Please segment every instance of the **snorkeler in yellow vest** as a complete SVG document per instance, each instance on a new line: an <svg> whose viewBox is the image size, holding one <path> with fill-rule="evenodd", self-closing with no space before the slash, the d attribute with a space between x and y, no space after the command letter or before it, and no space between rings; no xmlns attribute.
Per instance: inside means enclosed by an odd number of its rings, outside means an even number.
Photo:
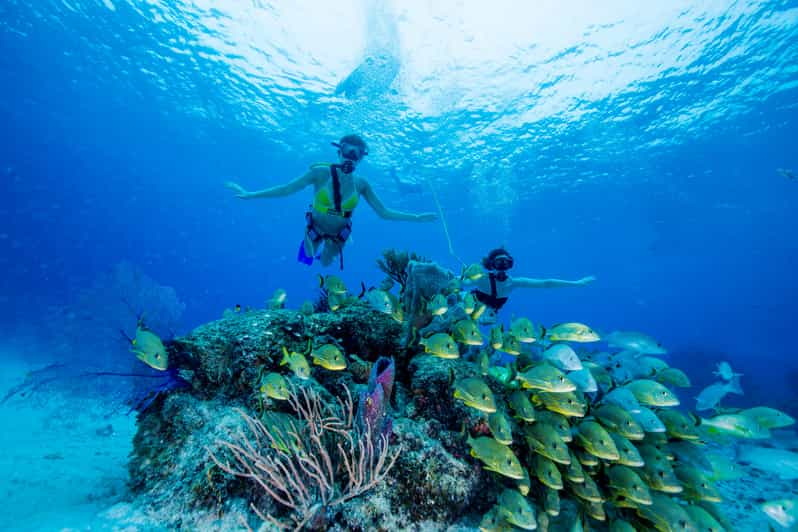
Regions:
<svg viewBox="0 0 798 532"><path fill-rule="evenodd" d="M310 185L314 186L314 199L306 215L306 232L298 254L298 261L310 265L316 257L327 267L336 256L340 256L340 265L343 270L343 248L352 230L352 216L361 195L382 219L424 222L434 221L438 217L432 213L412 214L386 208L366 179L354 174L354 170L368 152L367 145L359 135L345 135L338 143L332 143L338 150L339 163L315 163L304 175L285 184L258 191L250 192L234 182L227 182L226 187L236 192L237 197L243 199L270 198L290 195Z"/></svg>

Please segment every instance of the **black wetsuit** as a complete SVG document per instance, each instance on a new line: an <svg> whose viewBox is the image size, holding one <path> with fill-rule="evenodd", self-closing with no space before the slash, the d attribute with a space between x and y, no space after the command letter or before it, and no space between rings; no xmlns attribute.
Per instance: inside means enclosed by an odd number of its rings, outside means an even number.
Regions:
<svg viewBox="0 0 798 532"><path fill-rule="evenodd" d="M508 297L497 297L496 278L496 274L492 272L489 275L491 290L490 294L477 290L473 290L472 292L478 301L484 304L488 307L494 310L494 312L498 312L503 305L507 302Z"/></svg>

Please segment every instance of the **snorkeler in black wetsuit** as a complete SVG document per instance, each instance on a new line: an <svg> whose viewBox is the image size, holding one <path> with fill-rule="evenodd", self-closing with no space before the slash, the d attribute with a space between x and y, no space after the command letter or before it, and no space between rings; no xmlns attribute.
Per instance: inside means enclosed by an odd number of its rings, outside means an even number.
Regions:
<svg viewBox="0 0 798 532"><path fill-rule="evenodd" d="M484 323L490 323L495 322L497 312L506 304L510 292L515 288L548 288L584 286L595 280L592 275L575 281L556 279L538 279L522 277L512 277L507 273L514 265L514 259L505 248L495 248L481 261L488 274L471 283L475 286L472 292L476 299L486 305L488 309L480 321Z"/></svg>

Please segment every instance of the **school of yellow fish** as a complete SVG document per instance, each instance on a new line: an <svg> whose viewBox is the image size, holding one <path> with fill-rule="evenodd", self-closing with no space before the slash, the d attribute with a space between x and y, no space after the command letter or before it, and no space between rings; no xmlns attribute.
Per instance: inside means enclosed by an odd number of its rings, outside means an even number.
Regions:
<svg viewBox="0 0 798 532"><path fill-rule="evenodd" d="M480 531L568 529L572 532L589 529L607 530L710 531L735 530L718 509L721 498L713 482L739 477L739 468L719 454L708 452L706 442L711 439L766 439L774 429L795 424L795 420L783 412L766 407L724 411L706 419L677 410L680 402L673 388L692 386L687 374L655 356L667 353L662 346L642 332L613 332L603 338L586 324L571 322L545 328L525 318L514 319L506 331L503 325L493 326L486 341L477 323L485 308L470 293L456 294L460 319L452 319L447 294L438 294L427 301L426 312L432 319L449 320L448 330L417 339L422 352L444 359L466 358L475 364L479 374L452 382L452 396L484 418L490 435L465 435L470 454L486 470L495 473L504 487L495 504L482 518ZM332 371L347 369L345 356L336 345L326 343L315 348L311 341L304 353L283 350L283 362L300 380L311 377L306 355L311 357L313 364ZM371 289L360 296L374 309L402 322L401 301L385 289ZM318 279L331 312L355 300L339 278L331 275ZM260 399L286 400L289 384L279 373L260 375L257 390ZM765 502L760 508L776 522L795 522L795 499ZM588 344L604 340L617 354L587 349ZM286 293L280 289L269 302L269 308L282 308ZM491 365L497 351L513 358L510 364ZM477 277L481 270L475 265L464 270L463 277ZM728 367L718 369L730 381L735 376ZM300 312L312 315L312 305L306 301ZM150 363L142 352L136 355Z"/></svg>
<svg viewBox="0 0 798 532"><path fill-rule="evenodd" d="M458 304L470 318L454 321L449 330L419 340L425 352L446 359L472 356L482 376L462 378L452 384L454 398L484 417L490 435L465 436L471 456L496 475L505 486L493 508L484 515L479 528L484 531L566 529L572 531L590 529L607 530L712 531L735 530L716 505L722 500L713 482L726 478L723 472L710 474L697 463L712 460L728 473L735 464L722 464L723 458L706 453L706 442L712 438L768 438L771 429L787 426L796 421L781 411L764 407L720 414L706 419L679 412L680 401L672 388L691 386L687 374L650 355L665 354L663 347L642 333L616 332L603 339L620 353L594 352L584 346L602 338L588 326L580 323L563 323L547 329L522 318L514 319L509 328L494 326L486 342L473 315L476 305L467 293ZM429 313L439 317L448 312L442 298L435 297L429 304ZM509 365L490 365L495 350L515 358ZM762 508L773 513L776 503L767 503Z"/></svg>

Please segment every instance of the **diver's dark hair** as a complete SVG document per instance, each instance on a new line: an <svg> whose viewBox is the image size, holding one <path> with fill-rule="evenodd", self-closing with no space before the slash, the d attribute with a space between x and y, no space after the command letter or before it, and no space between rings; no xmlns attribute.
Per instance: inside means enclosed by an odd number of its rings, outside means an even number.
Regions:
<svg viewBox="0 0 798 532"><path fill-rule="evenodd" d="M490 251L487 256L482 259L482 263L484 268L488 270L494 270L494 259L499 256L504 255L510 258L511 262L514 262L514 260L508 251L502 247L496 248Z"/></svg>
<svg viewBox="0 0 798 532"><path fill-rule="evenodd" d="M360 147L364 154L368 154L368 147L365 141L358 135L354 134L350 134L342 137L339 142L339 145L348 144Z"/></svg>

